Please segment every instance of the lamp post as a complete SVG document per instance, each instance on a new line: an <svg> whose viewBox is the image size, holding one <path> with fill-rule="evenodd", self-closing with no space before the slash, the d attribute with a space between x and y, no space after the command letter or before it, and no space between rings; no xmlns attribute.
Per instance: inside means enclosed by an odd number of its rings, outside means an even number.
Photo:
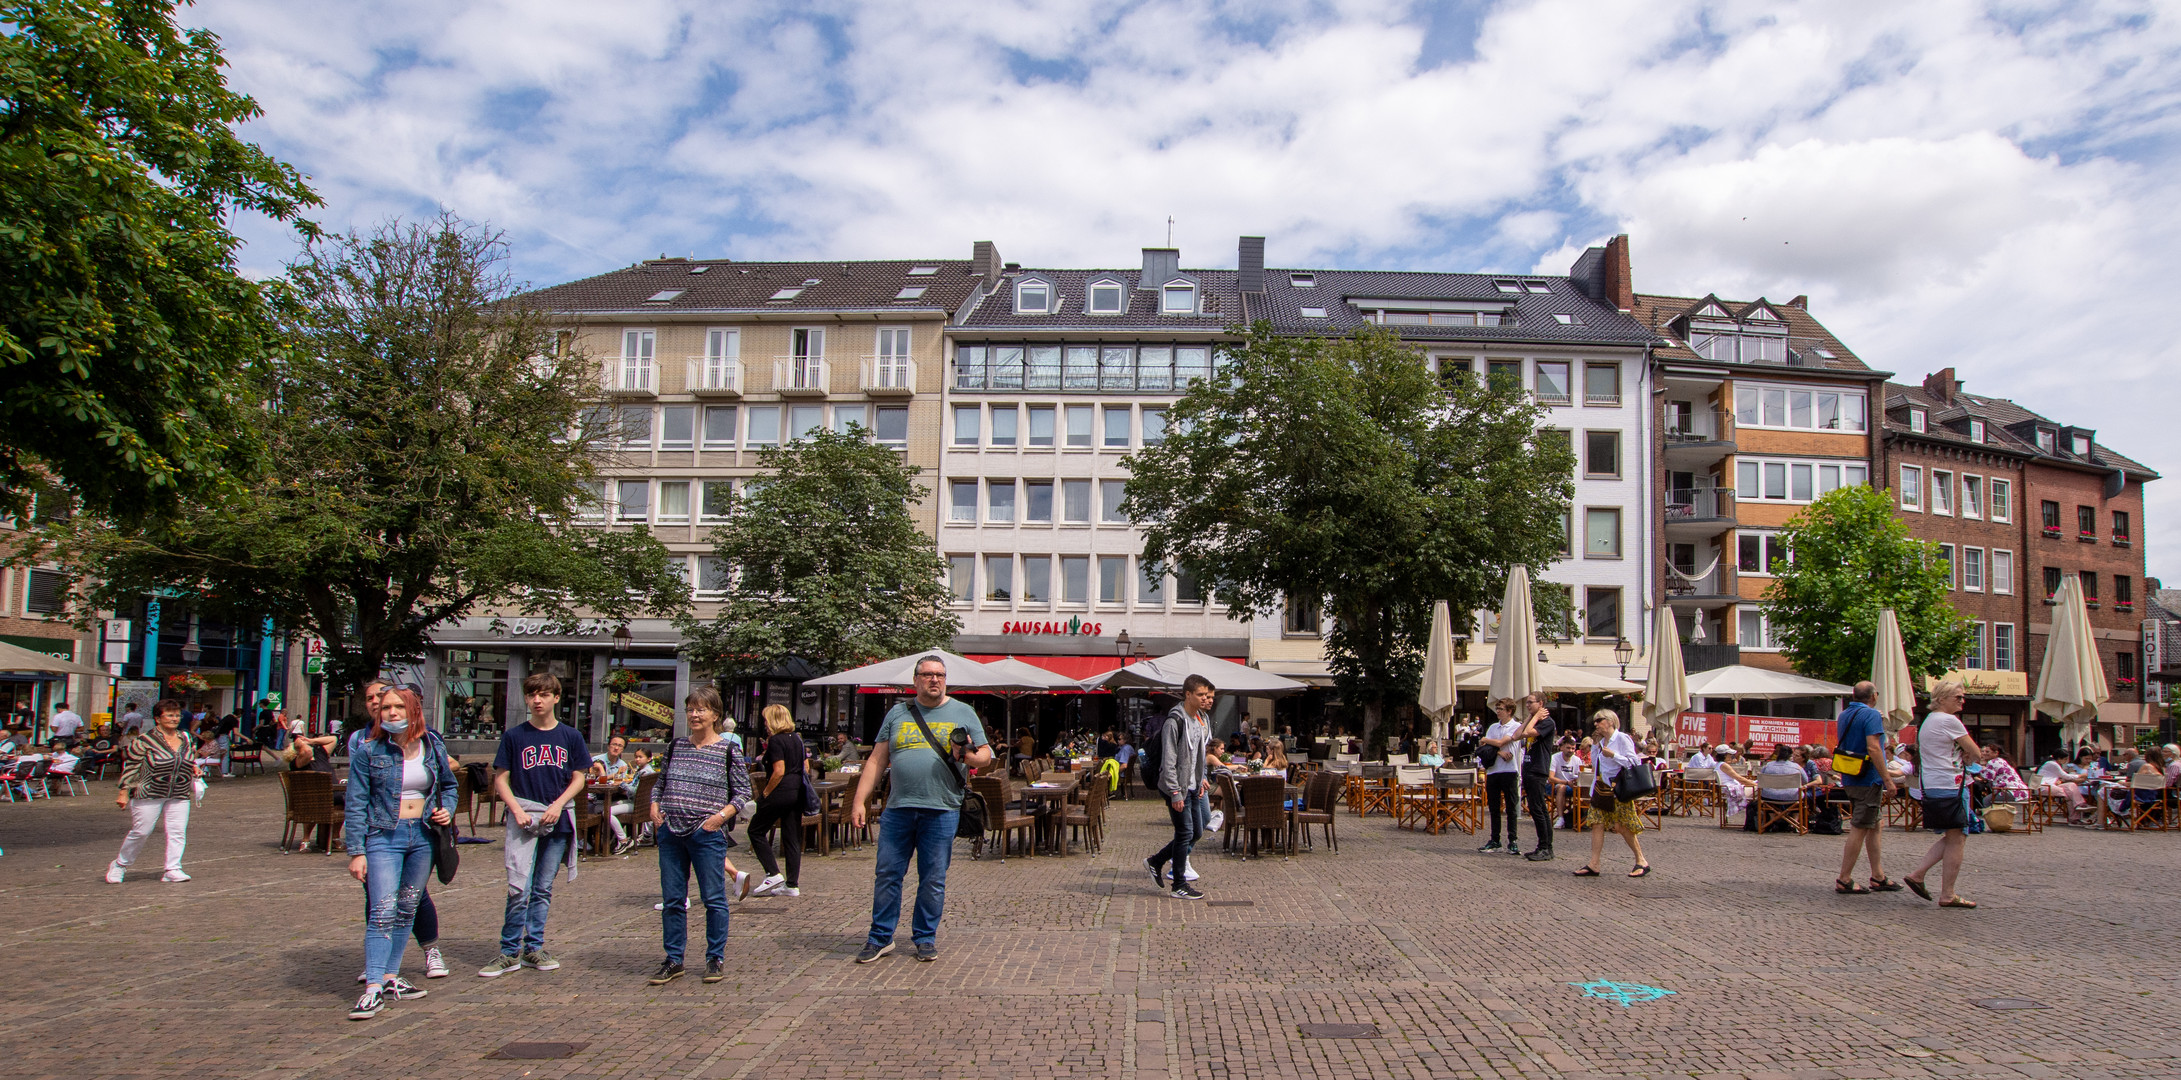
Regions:
<svg viewBox="0 0 2181 1080"><path fill-rule="evenodd" d="M1634 648L1624 636L1623 638L1619 639L1613 651L1614 656L1619 665L1621 680L1626 681L1626 668L1634 656Z"/></svg>
<svg viewBox="0 0 2181 1080"><path fill-rule="evenodd" d="M625 623L617 626L612 638L613 669L617 671L622 667L624 655L633 641L633 637ZM609 707L609 735L612 727Z"/></svg>
<svg viewBox="0 0 2181 1080"><path fill-rule="evenodd" d="M1124 666L1130 662L1132 640L1125 627L1117 635L1114 642L1117 658L1120 664ZM1141 736L1137 728L1141 715L1136 706L1134 698L1128 698L1127 703L1127 715L1123 721L1127 725L1126 729Z"/></svg>

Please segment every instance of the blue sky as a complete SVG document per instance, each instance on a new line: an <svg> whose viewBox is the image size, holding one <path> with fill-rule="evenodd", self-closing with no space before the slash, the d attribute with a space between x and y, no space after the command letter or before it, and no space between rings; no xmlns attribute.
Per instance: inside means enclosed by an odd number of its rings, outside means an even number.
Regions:
<svg viewBox="0 0 2181 1080"><path fill-rule="evenodd" d="M917 4L511 1L470 3L205 0L182 16L223 36L236 83L267 110L248 135L306 171L328 202L318 219L339 228L446 209L507 231L518 276L542 285L666 253L743 258L965 256L976 239L1025 264L1126 266L1173 230L1190 266L1232 265L1237 235L1263 235L1276 266L1562 271L1583 247L1627 231L1641 291L1811 298L1812 311L1876 366L1911 380L1951 365L1972 391L2016 398L2174 476L2153 486L2146 528L2152 571L2181 586L2181 443L2161 429L2180 352L2166 323L2181 276L2176 229L2181 13L2172 3L1740 2L1545 0L1525 3L1260 0L1251 3L920 0ZM252 270L275 272L293 244L279 229L244 221Z"/></svg>

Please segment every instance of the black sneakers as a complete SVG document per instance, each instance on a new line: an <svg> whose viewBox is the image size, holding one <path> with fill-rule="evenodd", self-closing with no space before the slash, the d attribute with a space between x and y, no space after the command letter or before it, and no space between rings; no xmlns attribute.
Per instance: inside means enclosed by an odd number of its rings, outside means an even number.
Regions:
<svg viewBox="0 0 2181 1080"><path fill-rule="evenodd" d="M1192 884L1186 881L1182 881L1173 888L1170 894L1173 898L1189 900L1203 899L1204 894Z"/></svg>
<svg viewBox="0 0 2181 1080"><path fill-rule="evenodd" d="M1153 879L1155 887L1161 891L1167 890L1168 886L1163 870L1148 858L1143 862L1146 868L1150 873Z"/></svg>
<svg viewBox="0 0 2181 1080"><path fill-rule="evenodd" d="M1501 850L1502 846L1498 840L1491 840L1481 846L1476 850L1480 853L1495 853Z"/></svg>
<svg viewBox="0 0 2181 1080"><path fill-rule="evenodd" d="M855 959L858 964L866 964L871 963L891 953L895 947L894 942L890 941L882 945L866 944Z"/></svg>
<svg viewBox="0 0 2181 1080"><path fill-rule="evenodd" d="M350 1020L367 1020L376 1016L383 1008L384 1004L379 985L368 985L348 1014Z"/></svg>
<svg viewBox="0 0 2181 1080"><path fill-rule="evenodd" d="M932 962L938 958L938 952L934 942L917 943L914 947L914 958L920 962Z"/></svg>
<svg viewBox="0 0 2181 1080"><path fill-rule="evenodd" d="M663 960L658 968L648 981L649 985L657 986L666 984L683 976L685 969L682 963L671 960Z"/></svg>
<svg viewBox="0 0 2181 1080"><path fill-rule="evenodd" d="M720 959L708 959L706 969L701 981L707 984L716 983L723 980L725 976L724 960Z"/></svg>
<svg viewBox="0 0 2181 1080"><path fill-rule="evenodd" d="M1529 861L1537 862L1550 861L1555 857L1552 848L1539 848L1528 853L1526 857Z"/></svg>

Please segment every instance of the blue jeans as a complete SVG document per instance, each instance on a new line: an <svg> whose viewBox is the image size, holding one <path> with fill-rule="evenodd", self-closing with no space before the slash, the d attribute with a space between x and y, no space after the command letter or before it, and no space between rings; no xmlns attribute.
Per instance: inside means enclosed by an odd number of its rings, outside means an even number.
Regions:
<svg viewBox="0 0 2181 1080"><path fill-rule="evenodd" d="M693 868L706 914L706 960L722 960L729 931L729 911L724 867L727 851L725 832L698 828L684 836L662 826L655 830L663 904L662 918L665 958L679 964L684 958L687 936L688 884Z"/></svg>
<svg viewBox="0 0 2181 1080"><path fill-rule="evenodd" d="M527 888L520 891L510 888L501 935L500 952L507 956L517 956L542 949L554 882L566 858L567 848L573 840L572 833L543 836L537 840L531 879Z"/></svg>
<svg viewBox="0 0 2181 1080"><path fill-rule="evenodd" d="M1172 863L1174 883L1178 886L1194 845L1205 831L1209 816L1208 795L1200 790L1185 796L1183 810L1173 810L1171 795L1160 793L1166 805L1174 832L1171 840L1150 858L1150 865L1156 870Z"/></svg>
<svg viewBox="0 0 2181 1080"><path fill-rule="evenodd" d="M934 942L943 910L945 881L960 811L890 806L881 813L877 848L872 923L866 943L881 946L893 941L900 913L902 887L911 850L915 851L919 881L912 921L912 942L920 945Z"/></svg>
<svg viewBox="0 0 2181 1080"><path fill-rule="evenodd" d="M367 908L365 939L365 977L375 984L398 972L420 900L433 866L432 849L420 819L403 819L390 830L372 830L365 841Z"/></svg>

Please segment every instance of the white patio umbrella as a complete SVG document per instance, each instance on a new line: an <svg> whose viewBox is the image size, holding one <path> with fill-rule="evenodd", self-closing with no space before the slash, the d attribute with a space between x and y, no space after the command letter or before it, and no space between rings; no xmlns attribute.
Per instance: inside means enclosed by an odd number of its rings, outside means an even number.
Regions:
<svg viewBox="0 0 2181 1080"><path fill-rule="evenodd" d="M1003 690L1033 691L1045 688L1042 683L1030 683L959 655L936 649L916 653L808 680L802 684L808 686L909 687L914 683L913 672L918 663L929 657L938 657L946 664L949 689L998 691Z"/></svg>
<svg viewBox="0 0 2181 1080"><path fill-rule="evenodd" d="M1896 613L1892 608L1884 608L1880 614L1875 643L1871 679L1876 689L1875 707L1882 713L1885 730L1889 735L1897 732L1914 718L1915 692Z"/></svg>
<svg viewBox="0 0 2181 1080"><path fill-rule="evenodd" d="M1142 687L1178 695L1185 679L1192 674L1204 675L1219 692L1248 695L1281 695L1308 690L1307 684L1255 668L1185 648L1177 652L1144 660L1081 681L1078 685L1084 689Z"/></svg>
<svg viewBox="0 0 2181 1080"><path fill-rule="evenodd" d="M1718 697L1771 699L1806 696L1842 697L1852 691L1848 686L1789 673L1742 665L1733 665L1687 675L1687 692L1691 698Z"/></svg>
<svg viewBox="0 0 2181 1080"><path fill-rule="evenodd" d="M1578 667L1541 663L1534 664L1537 674L1533 689L1554 693L1598 693L1631 694L1643 689L1640 684ZM1480 665L1458 671L1455 682L1457 689L1490 689L1494 672L1491 666Z"/></svg>
<svg viewBox="0 0 2181 1080"><path fill-rule="evenodd" d="M1447 737L1448 724L1456 703L1450 611L1446 600L1435 601L1419 700L1420 709L1430 721L1434 739L1443 740Z"/></svg>
<svg viewBox="0 0 2181 1080"><path fill-rule="evenodd" d="M1690 708L1687 674L1671 605L1663 602L1656 605L1644 701L1631 727L1645 728L1663 724L1671 735L1679 715ZM1648 732L1639 730L1635 733L1640 737Z"/></svg>
<svg viewBox="0 0 2181 1080"><path fill-rule="evenodd" d="M0 642L0 672L30 672L94 677L100 679L114 678L108 671L52 656L5 642Z"/></svg>
<svg viewBox="0 0 2181 1080"><path fill-rule="evenodd" d="M2063 576L2053 611L2052 630L2044 656L2033 701L2034 710L2046 713L2062 724L2063 743L2077 746L2089 735L2090 725L2098 716L2099 708L2110 695L2077 577Z"/></svg>
<svg viewBox="0 0 2181 1080"><path fill-rule="evenodd" d="M1078 681L1007 655L999 660L983 662L983 667L1025 684L1037 684L1037 690L1022 690L1010 688L997 688L989 691L1006 702L1006 745L1012 753L1013 739L1013 724L1012 707L1014 700L1029 693L1048 693L1055 689L1079 690Z"/></svg>
<svg viewBox="0 0 2181 1080"><path fill-rule="evenodd" d="M1492 699L1509 698L1517 699L1542 688L1537 651L1536 629L1526 565L1511 565L1499 617L1498 639L1492 663L1487 695Z"/></svg>

